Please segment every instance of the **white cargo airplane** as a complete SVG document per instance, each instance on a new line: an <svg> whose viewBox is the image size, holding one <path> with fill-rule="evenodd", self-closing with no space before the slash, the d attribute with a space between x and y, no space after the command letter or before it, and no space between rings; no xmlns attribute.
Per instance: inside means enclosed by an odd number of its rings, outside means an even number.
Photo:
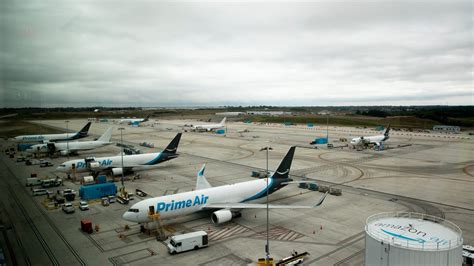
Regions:
<svg viewBox="0 0 474 266"><path fill-rule="evenodd" d="M85 141L63 142L58 143L53 142L33 145L25 151L27 152L35 154L43 153L47 153L52 154L58 151L62 155L66 155L74 153L78 151L86 150L90 150L102 147L108 145L113 144L110 141L112 134L113 127L109 127L101 137L94 141Z"/></svg>
<svg viewBox="0 0 474 266"><path fill-rule="evenodd" d="M128 118L122 119L118 122L121 124L126 124L130 125L137 126L144 122L149 121L149 119L150 115L148 115L144 118Z"/></svg>
<svg viewBox="0 0 474 266"><path fill-rule="evenodd" d="M198 131L211 131L224 128L225 127L226 117L224 117L220 123L216 124L208 124L196 125L192 125L192 129Z"/></svg>
<svg viewBox="0 0 474 266"><path fill-rule="evenodd" d="M73 140L83 138L88 136L88 132L92 122L88 122L80 131L72 133L55 134L35 135L25 135L17 136L13 138L13 141L20 142L33 142L54 141L60 141Z"/></svg>
<svg viewBox="0 0 474 266"><path fill-rule="evenodd" d="M175 137L162 152L142 154L126 155L123 156L123 170L122 167L121 160L122 156L105 157L97 158L92 157L84 159L75 160L71 160L63 163L57 167L57 171L71 173L74 168L76 173L85 172L97 172L111 171L113 175L121 175L123 171L124 173L155 168L157 164L176 158L178 155L176 152L181 137L181 133L178 133Z"/></svg>
<svg viewBox="0 0 474 266"><path fill-rule="evenodd" d="M123 219L132 222L137 222L148 228L153 228L154 224L149 215L149 211L159 213L162 219L173 218L189 214L203 210L216 210L211 215L211 221L216 224L224 223L229 221L233 218L240 216L241 209L262 209L266 208L267 204L249 203L246 202L261 198L266 196L267 192L270 194L282 188L288 184L295 183L310 182L306 181L299 181L293 182L289 177L289 173L295 149L295 147L291 147L274 174L268 179L268 187L267 185L267 178L215 187L211 186L204 176L205 164L197 174L196 189L192 191L169 195L143 200L133 205L128 211L123 214ZM327 192L315 205L311 206L289 205L281 205L269 204L269 208L274 209L297 209L314 208L321 205L327 194Z"/></svg>
<svg viewBox="0 0 474 266"><path fill-rule="evenodd" d="M362 136L361 137L353 138L350 142L350 144L354 145L358 145L359 143L363 142L371 144L376 144L374 145L380 146L382 142L383 142L389 139L390 124L389 124L383 135L369 136L366 137Z"/></svg>

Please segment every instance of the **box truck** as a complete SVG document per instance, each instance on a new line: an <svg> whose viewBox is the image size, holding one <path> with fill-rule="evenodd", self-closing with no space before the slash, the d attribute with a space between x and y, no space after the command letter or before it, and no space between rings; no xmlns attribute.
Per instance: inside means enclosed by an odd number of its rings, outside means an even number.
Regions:
<svg viewBox="0 0 474 266"><path fill-rule="evenodd" d="M191 250L196 250L200 248L208 246L208 234L204 231L199 231L180 235L171 236L169 241L167 244L168 252L171 254L175 254Z"/></svg>

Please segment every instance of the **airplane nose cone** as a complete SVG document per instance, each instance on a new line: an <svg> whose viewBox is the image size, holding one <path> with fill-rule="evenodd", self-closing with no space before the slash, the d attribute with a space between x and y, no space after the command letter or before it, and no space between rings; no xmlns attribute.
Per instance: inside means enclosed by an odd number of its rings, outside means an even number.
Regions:
<svg viewBox="0 0 474 266"><path fill-rule="evenodd" d="M122 215L122 219L127 220L125 221L136 222L133 218L134 218L132 214L133 213L127 212L126 212Z"/></svg>

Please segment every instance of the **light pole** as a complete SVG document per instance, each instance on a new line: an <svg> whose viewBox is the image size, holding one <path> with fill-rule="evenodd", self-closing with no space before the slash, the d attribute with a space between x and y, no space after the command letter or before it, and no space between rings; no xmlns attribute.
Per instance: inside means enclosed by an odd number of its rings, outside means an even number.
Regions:
<svg viewBox="0 0 474 266"><path fill-rule="evenodd" d="M69 160L69 139L70 133L69 135L68 125L70 121L68 120L65 121L67 130L66 129L67 135L67 139L66 137L67 143L67 156Z"/></svg>
<svg viewBox="0 0 474 266"><path fill-rule="evenodd" d="M273 150L273 148L268 146L265 147L260 149L260 151L266 150L266 206L266 217L267 215L266 226L267 236L265 249L266 255L266 265L268 265L269 261L269 196L269 185L268 181L269 177L268 168L268 160L269 150Z"/></svg>
<svg viewBox="0 0 474 266"><path fill-rule="evenodd" d="M121 146L122 150L121 155L121 176L122 194L123 194L125 189L124 186L124 175L123 158L124 151L123 140L123 133L122 133L125 128L121 127L117 129L120 130L121 140Z"/></svg>
<svg viewBox="0 0 474 266"><path fill-rule="evenodd" d="M327 141L329 141L328 136L329 135L328 130L328 123L329 113L326 113L327 121Z"/></svg>

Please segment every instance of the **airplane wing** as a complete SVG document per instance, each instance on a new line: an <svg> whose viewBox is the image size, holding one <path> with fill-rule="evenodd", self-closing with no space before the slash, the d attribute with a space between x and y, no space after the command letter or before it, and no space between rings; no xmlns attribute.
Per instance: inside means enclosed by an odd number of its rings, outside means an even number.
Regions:
<svg viewBox="0 0 474 266"><path fill-rule="evenodd" d="M204 209L263 209L268 208L266 204L243 203L217 203L215 204L207 204L207 205L202 208ZM327 191L315 205L311 206L299 205L281 205L269 204L268 207L270 209L308 209L317 207L321 205L325 199L328 193Z"/></svg>

